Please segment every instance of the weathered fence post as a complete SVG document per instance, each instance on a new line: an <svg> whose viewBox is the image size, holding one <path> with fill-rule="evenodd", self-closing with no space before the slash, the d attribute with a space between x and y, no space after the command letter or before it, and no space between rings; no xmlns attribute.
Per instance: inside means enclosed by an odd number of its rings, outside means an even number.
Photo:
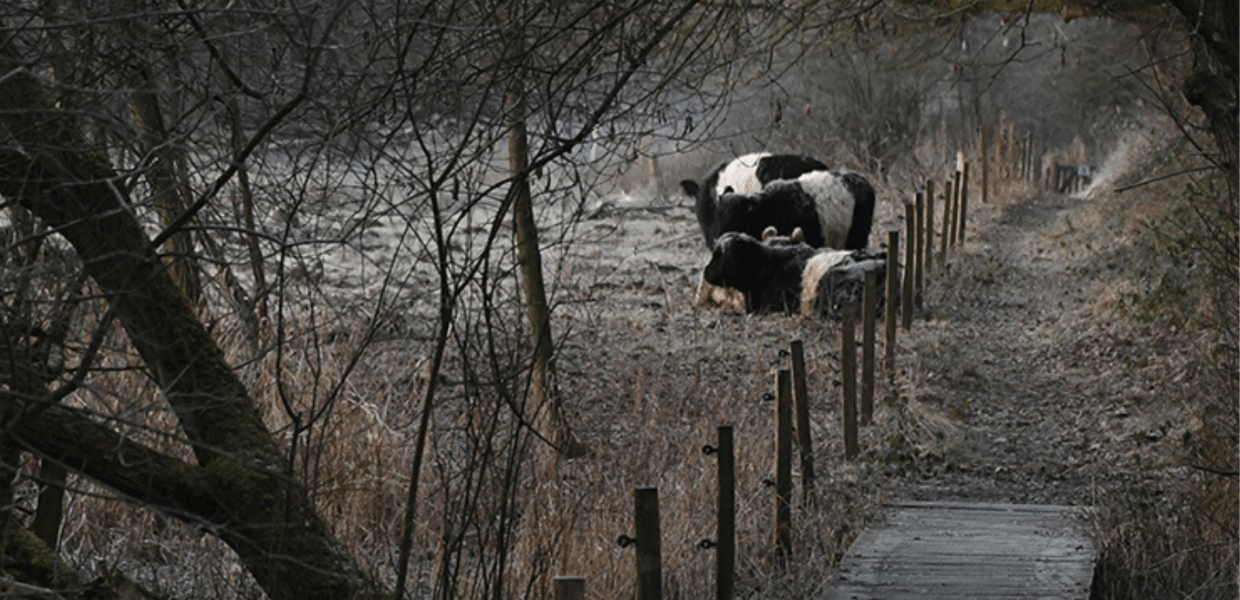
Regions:
<svg viewBox="0 0 1240 600"><path fill-rule="evenodd" d="M985 126L979 126L980 162L981 160L981 202L984 204L988 202L989 168L989 159L987 150L987 130Z"/></svg>
<svg viewBox="0 0 1240 600"><path fill-rule="evenodd" d="M959 220L958 241L963 246L966 237L965 230L967 219L969 172L969 162L964 162L961 174L961 185L959 209Z"/></svg>
<svg viewBox="0 0 1240 600"><path fill-rule="evenodd" d="M638 600L662 600L661 550L661 530L659 516L658 491L656 487L640 487L635 489L635 507L636 555Z"/></svg>
<svg viewBox="0 0 1240 600"><path fill-rule="evenodd" d="M896 318L899 294L899 270L898 266L899 252L899 231L888 231L888 257L886 275L887 294L885 302L886 349L886 367L890 374L894 374L895 364L896 332Z"/></svg>
<svg viewBox="0 0 1240 600"><path fill-rule="evenodd" d="M925 186L925 200L926 204L925 211L926 222L925 235L925 274L930 274L933 270L934 238L935 231L934 222L934 184L932 179L927 179Z"/></svg>
<svg viewBox="0 0 1240 600"><path fill-rule="evenodd" d="M731 426L719 425L718 430L718 445L716 449L718 456L718 491L717 514L718 522L716 548L716 600L731 600L734 596L735 564L735 468L733 430Z"/></svg>
<svg viewBox="0 0 1240 600"><path fill-rule="evenodd" d="M954 247L957 239L957 225L961 177L961 171L957 170L953 173L952 182L949 221L945 224L944 228L948 235L948 247Z"/></svg>
<svg viewBox="0 0 1240 600"><path fill-rule="evenodd" d="M556 600L584 600L585 596L585 578L578 576L556 576L553 578L555 589L555 596Z"/></svg>
<svg viewBox="0 0 1240 600"><path fill-rule="evenodd" d="M924 227L925 223L924 214L925 209L924 196L920 191L915 194L915 223L914 227L915 235L915 257L914 266L915 270L914 289L914 309L921 310L923 303L923 288L925 261L925 253L924 249L926 233Z"/></svg>
<svg viewBox="0 0 1240 600"><path fill-rule="evenodd" d="M873 271L866 271L864 281L863 310L861 409L860 421L862 425L869 425L872 421L875 380L875 346L877 299L877 273Z"/></svg>
<svg viewBox="0 0 1240 600"><path fill-rule="evenodd" d="M777 421L776 444L775 535L776 556L780 569L785 568L792 554L791 523L791 486L792 417L790 373L788 369L780 369L777 373Z"/></svg>
<svg viewBox="0 0 1240 600"><path fill-rule="evenodd" d="M942 232L940 238L940 253L938 262L940 266L945 266L948 246L951 217L951 199L953 186L952 179L945 181L942 226Z"/></svg>
<svg viewBox="0 0 1240 600"><path fill-rule="evenodd" d="M802 477L803 497L807 502L810 500L815 478L810 425L810 416L803 345L800 340L792 340L789 344L795 414L796 432L800 450L800 461Z"/></svg>
<svg viewBox="0 0 1240 600"><path fill-rule="evenodd" d="M1006 121L1005 116L1001 116L1002 120L1000 126L1004 140L1004 159L1001 164L1003 169L1003 177L1011 179L1014 172L1017 166L1017 162L1016 158L1019 154L1017 134L1013 123Z"/></svg>
<svg viewBox="0 0 1240 600"><path fill-rule="evenodd" d="M906 331L911 328L913 312L913 305L915 266L914 267L915 235L914 230L915 224L914 205L905 203L906 236L903 287L901 297L902 319L902 326Z"/></svg>
<svg viewBox="0 0 1240 600"><path fill-rule="evenodd" d="M1042 150L1040 146L1035 143L1037 139L1031 139L1031 166L1032 182L1039 188L1044 187L1044 182L1041 171L1042 163Z"/></svg>
<svg viewBox="0 0 1240 600"><path fill-rule="evenodd" d="M1025 168L1027 181L1032 184L1036 184L1038 176L1036 172L1037 159L1036 158L1036 141L1034 135L1030 134L1028 138L1027 164Z"/></svg>
<svg viewBox="0 0 1240 600"><path fill-rule="evenodd" d="M851 460L859 454L858 445L856 393L856 353L854 324L856 308L856 304L851 302L843 305L842 309L841 360L843 423L846 459Z"/></svg>
<svg viewBox="0 0 1240 600"><path fill-rule="evenodd" d="M1031 141L1028 135L1020 140L1019 152L1018 177L1023 181L1028 182L1028 173L1029 157L1031 153Z"/></svg>

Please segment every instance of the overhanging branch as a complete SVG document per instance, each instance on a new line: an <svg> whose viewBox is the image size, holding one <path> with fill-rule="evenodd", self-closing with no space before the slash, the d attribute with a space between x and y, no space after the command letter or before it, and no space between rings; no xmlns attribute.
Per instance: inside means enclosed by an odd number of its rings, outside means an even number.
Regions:
<svg viewBox="0 0 1240 600"><path fill-rule="evenodd" d="M5 426L7 434L25 449L83 475L135 501L192 524L209 525L228 523L227 511L217 501L207 473L204 469L159 452L128 438L122 433L94 420L90 414L78 409L57 404L39 404L37 410L11 411L19 416ZM0 398L0 404L16 407L25 404L6 394Z"/></svg>

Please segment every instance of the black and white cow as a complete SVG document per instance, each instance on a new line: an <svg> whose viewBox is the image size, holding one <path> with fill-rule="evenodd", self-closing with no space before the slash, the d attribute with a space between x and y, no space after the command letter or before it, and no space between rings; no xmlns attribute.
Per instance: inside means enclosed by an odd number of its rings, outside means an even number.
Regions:
<svg viewBox="0 0 1240 600"><path fill-rule="evenodd" d="M831 250L814 248L804 243L769 244L742 232L725 232L716 242L711 259L703 273L703 280L709 284L734 288L743 295L745 312L783 312L839 318L841 306L848 302L860 304L866 271L877 271L879 294L884 290L886 255L885 250L873 253L863 250ZM879 309L884 306L880 298Z"/></svg>
<svg viewBox="0 0 1240 600"><path fill-rule="evenodd" d="M715 240L728 229L721 228L718 216L718 201L721 196L732 193L746 194L756 192L772 181L794 179L808 172L828 170L827 164L807 156L787 154L753 153L730 160L714 168L701 183L687 179L680 182L684 192L695 200L695 212L708 249L713 247ZM757 224L747 232L757 237L768 224ZM778 229L782 231L792 231L792 227Z"/></svg>
<svg viewBox="0 0 1240 600"><path fill-rule="evenodd" d="M737 231L756 236L767 226L774 226L780 231L789 231L798 227L803 230L806 243L813 247L854 250L866 247L872 226L875 203L875 191L863 175L853 172L811 171L791 180L772 181L756 192L723 194L716 202L713 226L720 232Z"/></svg>

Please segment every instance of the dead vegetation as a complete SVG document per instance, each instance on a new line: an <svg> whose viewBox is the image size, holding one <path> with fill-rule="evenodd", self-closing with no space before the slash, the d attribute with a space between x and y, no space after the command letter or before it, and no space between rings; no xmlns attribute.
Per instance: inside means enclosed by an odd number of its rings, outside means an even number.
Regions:
<svg viewBox="0 0 1240 600"><path fill-rule="evenodd" d="M507 597L548 597L553 574L583 574L592 597L626 597L634 590L633 555L615 544L617 534L632 533L632 494L636 486L658 486L663 520L665 591L671 597L706 597L713 588L714 555L696 545L714 534L714 460L700 453L721 423L734 426L737 438L738 590L742 597L813 597L821 592L846 547L887 497L1088 505L1097 508L1096 535L1101 551L1096 589L1101 598L1192 590L1197 598L1224 598L1235 591L1235 478L1192 467L1209 454L1234 471L1235 403L1193 391L1218 389L1207 345L1214 338L1202 318L1133 311L1142 286L1127 259L1145 231L1134 219L1162 215L1161 189L1116 197L1101 180L1087 194L1071 197L1040 194L1017 184L970 208L969 242L930 278L925 312L900 342L897 372L880 374L875 425L862 429L862 457L844 463L838 401L838 335L834 324L796 317L692 310L692 294L704 255L687 203L655 197L597 214L579 227L601 234L580 237L558 261L559 384L571 422L591 449L588 457L566 461L555 457L518 416L525 386L519 328L485 340L459 330L441 381L411 572L417 597L470 597L502 587ZM300 440L294 464L339 537L382 578L392 577L416 419L414 399L424 384L426 340L394 334L366 343L357 335L318 339L308 334L281 357L284 382L334 381L363 352L330 414ZM155 590L177 596L258 597L255 585L212 536L109 498L108 493L74 481L61 548L74 566L95 574L116 567ZM806 349L819 486L809 503L794 493L794 555L786 572L776 567L772 537L774 405L765 399L789 339L803 339ZM276 354L240 367L256 396L265 399L268 423L291 444L295 429L275 387ZM875 236L897 227L896 194L885 190ZM460 356L481 344L494 344L492 363L471 364ZM115 394L150 395L137 377L132 389ZM482 327L480 314L461 321Z"/></svg>

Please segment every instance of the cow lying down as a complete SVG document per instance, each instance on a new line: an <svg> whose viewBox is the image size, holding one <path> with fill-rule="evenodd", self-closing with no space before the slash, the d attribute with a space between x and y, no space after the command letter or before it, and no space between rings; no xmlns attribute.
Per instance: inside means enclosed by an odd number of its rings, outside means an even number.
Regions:
<svg viewBox="0 0 1240 600"><path fill-rule="evenodd" d="M719 308L741 310L745 309L745 297L740 291L734 288L714 285L707 282L704 276L700 278L694 303L694 308ZM768 227L763 231L762 240L765 244L778 246L804 243L804 234L800 228L795 228L789 236L779 236L775 227Z"/></svg>
<svg viewBox="0 0 1240 600"><path fill-rule="evenodd" d="M702 276L706 284L731 288L741 292L744 310L751 313L780 312L814 315L837 319L844 304L852 302L860 309L863 296L865 274L871 270L877 273L878 308L880 315L884 305L886 266L886 251L816 249L804 243L789 239L770 243L739 232L728 232L719 237Z"/></svg>

